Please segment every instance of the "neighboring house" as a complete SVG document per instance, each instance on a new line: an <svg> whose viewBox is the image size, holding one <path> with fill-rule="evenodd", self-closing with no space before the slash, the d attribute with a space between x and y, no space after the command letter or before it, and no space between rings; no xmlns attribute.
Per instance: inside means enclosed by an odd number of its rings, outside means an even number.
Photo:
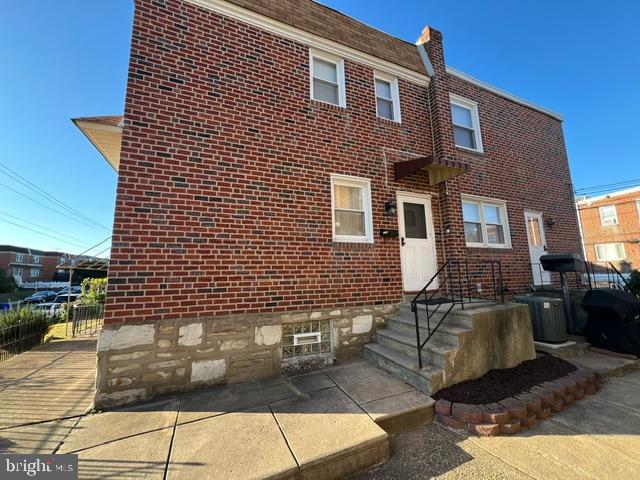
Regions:
<svg viewBox="0 0 640 480"><path fill-rule="evenodd" d="M0 270L4 270L15 279L18 284L25 282L50 281L53 280L56 273L56 267L65 256L66 254L54 251L44 251L22 247L7 245L0 245Z"/></svg>
<svg viewBox="0 0 640 480"><path fill-rule="evenodd" d="M617 268L625 270L640 268L640 187L636 187L590 198L581 198L576 203L579 214L583 243L584 253L588 261L599 263L611 262Z"/></svg>
<svg viewBox="0 0 640 480"><path fill-rule="evenodd" d="M508 292L523 292L542 281L535 265L544 252L580 252L579 235L560 115L446 66L441 33L427 26L415 44L390 36L309 0L136 0L124 120L117 117L82 118L76 121L119 173L105 325L99 340L96 406L126 402L193 385L241 381L356 356L407 293L422 290L446 259L500 260ZM120 136L120 150L113 145L114 134Z"/></svg>

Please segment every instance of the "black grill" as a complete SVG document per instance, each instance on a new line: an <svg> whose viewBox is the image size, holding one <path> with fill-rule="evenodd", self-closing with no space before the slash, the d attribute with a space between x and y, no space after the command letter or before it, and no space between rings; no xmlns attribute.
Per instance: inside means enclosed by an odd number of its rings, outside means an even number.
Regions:
<svg viewBox="0 0 640 480"><path fill-rule="evenodd" d="M585 264L581 257L577 254L571 253L573 254L549 254L540 257L540 261L544 270L554 272L585 272Z"/></svg>

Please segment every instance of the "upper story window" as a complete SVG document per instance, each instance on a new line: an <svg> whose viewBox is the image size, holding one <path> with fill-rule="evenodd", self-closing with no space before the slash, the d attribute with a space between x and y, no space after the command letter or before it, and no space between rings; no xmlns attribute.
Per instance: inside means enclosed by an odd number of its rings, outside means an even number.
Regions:
<svg viewBox="0 0 640 480"><path fill-rule="evenodd" d="M17 253L15 259L16 262L23 262L24 258L24 254L20 253Z"/></svg>
<svg viewBox="0 0 640 480"><path fill-rule="evenodd" d="M455 145L459 147L477 152L482 153L483 151L477 103L454 94L450 94L451 110Z"/></svg>
<svg viewBox="0 0 640 480"><path fill-rule="evenodd" d="M333 240L339 242L366 243L373 243L373 236L370 181L362 178L339 175L331 175L333 230Z"/></svg>
<svg viewBox="0 0 640 480"><path fill-rule="evenodd" d="M30 275L32 277L39 277L40 275L40 270L37 268L31 268Z"/></svg>
<svg viewBox="0 0 640 480"><path fill-rule="evenodd" d="M397 78L392 77L382 74L376 73L374 78L375 86L377 116L400 123L401 119L400 108L398 82Z"/></svg>
<svg viewBox="0 0 640 480"><path fill-rule="evenodd" d="M344 71L344 59L327 53L311 50L310 54L311 98L315 100L342 107L346 107L346 101Z"/></svg>
<svg viewBox="0 0 640 480"><path fill-rule="evenodd" d="M609 226L618 224L618 220L616 206L614 205L604 206L599 208L599 212L602 226Z"/></svg>
<svg viewBox="0 0 640 480"><path fill-rule="evenodd" d="M464 229L466 242L468 247L503 248L511 248L511 243L506 205L503 201L484 199L480 199L473 197L462 197Z"/></svg>
<svg viewBox="0 0 640 480"><path fill-rule="evenodd" d="M37 264L38 263L40 262L40 256L36 255L34 255L33 258L33 263Z"/></svg>
<svg viewBox="0 0 640 480"><path fill-rule="evenodd" d="M625 251L623 243L610 243L606 244L596 244L595 247L596 257L598 261L615 261L624 260L626 257Z"/></svg>

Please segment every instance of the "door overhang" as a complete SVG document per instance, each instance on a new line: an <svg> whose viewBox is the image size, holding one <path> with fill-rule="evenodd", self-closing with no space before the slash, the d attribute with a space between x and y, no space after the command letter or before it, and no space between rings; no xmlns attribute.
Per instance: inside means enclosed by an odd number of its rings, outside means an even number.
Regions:
<svg viewBox="0 0 640 480"><path fill-rule="evenodd" d="M458 160L438 159L431 155L402 161L394 163L394 173L396 181L422 170L428 170L430 185L435 185L449 179L465 173L470 170L470 165L464 162Z"/></svg>

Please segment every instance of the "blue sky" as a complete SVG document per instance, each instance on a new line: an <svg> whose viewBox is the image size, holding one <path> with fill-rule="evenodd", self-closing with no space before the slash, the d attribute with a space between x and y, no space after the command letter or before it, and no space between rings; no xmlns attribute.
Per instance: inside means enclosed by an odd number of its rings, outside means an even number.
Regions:
<svg viewBox="0 0 640 480"><path fill-rule="evenodd" d="M107 229L93 228L42 207L7 188L18 190L50 206L52 202L26 189L0 169L0 242L37 248L66 250L77 253L107 237L112 224L117 175L70 121L71 117L116 114L123 112L133 4L133 0L66 0L62 2L23 0L3 3L0 21L0 61L3 67L0 82L0 162L66 204ZM425 0L391 2L380 0L355 1L326 0L322 2L387 33L414 42L424 25L431 25L443 32L446 60L451 66L564 115L566 140L575 186L584 187L640 179L640 171L636 144L640 103L640 50L637 37L640 20L640 3L623 0L602 1L501 0L456 2ZM37 233L12 225L8 221L42 232Z"/></svg>

